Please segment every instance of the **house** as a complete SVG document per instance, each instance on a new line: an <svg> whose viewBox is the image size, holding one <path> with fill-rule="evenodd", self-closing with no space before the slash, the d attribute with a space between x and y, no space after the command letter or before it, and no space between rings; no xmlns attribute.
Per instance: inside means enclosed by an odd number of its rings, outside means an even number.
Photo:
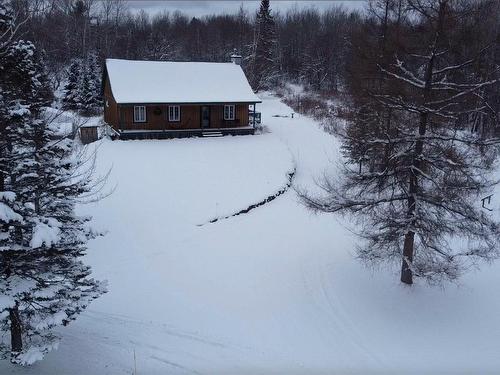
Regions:
<svg viewBox="0 0 500 375"><path fill-rule="evenodd" d="M256 103L261 103L260 99L254 94L239 63L238 56L232 56L231 63L138 61L114 59L107 59L103 75L104 119L120 139L141 138L165 138L195 136L234 135L254 134L255 116L249 117L249 113L255 113Z"/></svg>

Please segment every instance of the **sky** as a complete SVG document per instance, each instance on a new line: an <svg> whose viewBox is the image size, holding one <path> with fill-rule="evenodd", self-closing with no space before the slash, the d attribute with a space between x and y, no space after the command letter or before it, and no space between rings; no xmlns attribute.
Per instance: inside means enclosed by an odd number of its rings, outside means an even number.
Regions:
<svg viewBox="0 0 500 375"><path fill-rule="evenodd" d="M130 9L135 13L142 9L151 15L155 14L164 10L172 12L178 10L193 16L199 17L210 14L231 13L235 13L239 8L241 4L249 11L256 11L260 4L259 0L241 1L237 0L215 1L211 0L203 1L196 0L192 1L158 0L127 0ZM310 7L314 7L319 10L326 9L335 4L341 4L348 9L362 9L364 5L365 1L352 0L350 1L337 1L319 0L301 1L279 0L271 0L271 9L278 10L282 12L295 6L299 8Z"/></svg>

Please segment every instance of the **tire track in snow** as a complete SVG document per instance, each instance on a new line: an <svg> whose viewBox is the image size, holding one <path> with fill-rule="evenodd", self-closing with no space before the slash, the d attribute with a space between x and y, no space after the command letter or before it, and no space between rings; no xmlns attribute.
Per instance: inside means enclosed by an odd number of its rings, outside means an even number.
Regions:
<svg viewBox="0 0 500 375"><path fill-rule="evenodd" d="M89 317L89 318L105 322L109 324L119 323L158 329L166 335L197 342L214 347L225 348L230 348L231 345L194 333L185 331L171 329L164 323L149 321L147 322L131 318L126 316L93 311L90 310L81 315Z"/></svg>
<svg viewBox="0 0 500 375"><path fill-rule="evenodd" d="M194 370L186 367L174 362L167 360L163 358L158 357L154 355L151 355L150 358L160 362L168 365L177 369L183 370L189 373L200 375L202 375L201 373Z"/></svg>
<svg viewBox="0 0 500 375"><path fill-rule="evenodd" d="M364 344L362 336L356 328L354 323L342 306L341 302L328 286L327 278L329 273L326 267L318 262L315 265L310 262L309 266L302 269L302 277L305 288L313 299L314 303L322 313L326 314L332 326L327 327L332 334L332 337L339 337L339 333L345 338L367 358L378 364L382 364L382 361ZM345 347L344 342L337 342L337 350L342 351ZM356 354L349 353L355 360L359 359ZM313 281L310 276L313 276Z"/></svg>
<svg viewBox="0 0 500 375"><path fill-rule="evenodd" d="M280 352L267 347L264 351L260 346L243 345L223 339L218 339L197 333L175 328L164 323L149 320L143 321L126 315L87 310L82 316L108 325L111 330L101 325L91 325L97 329L92 329L92 334L85 334L99 339L103 344L120 347L123 349L135 347L147 351L142 358L149 358L157 361L161 361L187 373L202 374L188 367L183 366L182 362L197 363L200 369L205 363L217 364L214 358L225 356L231 358L235 358L237 362L248 363L249 367L257 358L266 363L273 363L278 359L285 362L290 360ZM155 334L164 333L168 341L168 336L181 341L171 341L169 345L163 346L152 344L148 341L148 335L151 330L155 331ZM191 341L202 345L187 351L178 347L183 344L182 340ZM207 351L214 351L212 355L206 355ZM164 358L171 355L174 360ZM122 335L128 329L128 335ZM136 334L137 329L142 335ZM173 373L178 373L172 368ZM250 362L247 358L253 358ZM214 352L219 354L213 356ZM127 337L134 337L128 340ZM117 331L112 332L119 327Z"/></svg>
<svg viewBox="0 0 500 375"><path fill-rule="evenodd" d="M242 345L238 343L231 342L230 340L218 339L214 338L195 332L178 329L161 322L147 321L143 321L121 314L115 314L88 310L81 315L94 320L103 322L113 327L117 324L139 327L141 331L149 329L153 329L158 332L159 331L163 333L167 336L171 336L180 339L196 342L214 348L223 350L258 353L261 349L246 345ZM143 344L135 340L127 340L133 344L137 344L155 350L165 351L163 348L149 344ZM272 353L271 356L277 356L277 353ZM98 333L95 333L103 335L103 332Z"/></svg>
<svg viewBox="0 0 500 375"><path fill-rule="evenodd" d="M99 329L93 330L91 334L87 333L102 344L123 349L138 350L139 356L141 362L152 360L163 363L171 367L167 374L189 374L202 375L202 373L192 368L191 364L203 367L203 364L213 362L210 357L199 356L179 348L184 340L191 341L202 345L197 348L210 347L217 351L240 352L245 353L245 349L237 346L183 330L176 330L160 322L138 320L122 314L114 314L89 310L82 315L93 321L101 323ZM169 340L169 345L162 346L150 344L148 340L151 330L165 335L164 339ZM129 367L122 368L128 373ZM128 335L123 336L124 331L128 331ZM106 328L101 324L108 325L110 329ZM199 349L202 354L207 350ZM133 339L126 339L133 336Z"/></svg>
<svg viewBox="0 0 500 375"><path fill-rule="evenodd" d="M327 273L324 267L320 272L319 277L321 286L322 294L330 307L332 315L339 321L342 328L351 342L363 352L370 359L380 364L381 361L365 344L362 336L356 327L353 321L344 309L338 297L335 293L331 293L329 288L327 286Z"/></svg>

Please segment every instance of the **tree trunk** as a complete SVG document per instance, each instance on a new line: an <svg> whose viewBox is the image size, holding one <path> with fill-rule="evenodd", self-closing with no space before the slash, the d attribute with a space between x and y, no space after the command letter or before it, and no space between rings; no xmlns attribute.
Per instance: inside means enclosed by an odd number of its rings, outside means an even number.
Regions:
<svg viewBox="0 0 500 375"><path fill-rule="evenodd" d="M21 352L23 348L22 337L22 327L20 318L18 305L17 301L15 306L9 309L10 326L11 340L11 354L13 359Z"/></svg>
<svg viewBox="0 0 500 375"><path fill-rule="evenodd" d="M422 166L421 158L424 144L421 137L425 135L426 131L428 117L426 113L420 115L419 136L415 143L415 153L412 164L415 169L410 170L409 183L409 191L407 216L410 221L412 228L415 224L416 196L418 192L418 179L417 174ZM412 278L413 274L411 270L411 265L413 261L414 249L414 242L415 232L411 230L406 233L404 243L402 259L401 282L408 284L413 284Z"/></svg>
<svg viewBox="0 0 500 375"><path fill-rule="evenodd" d="M418 130L418 134L415 144L413 160L409 178L409 187L408 208L407 217L415 224L416 195L418 194L418 176L422 168L422 157L424 149L424 142L423 137L425 136L429 117L429 112L421 112ZM425 84L423 91L423 106L432 99L433 72L436 56L444 22L446 12L447 0L441 0L439 4L439 11L434 41L431 50L430 56L426 66L424 78ZM403 251L401 278L402 283L412 284L412 272L410 266L413 262L414 250L414 240L415 232L410 229L405 236Z"/></svg>
<svg viewBox="0 0 500 375"><path fill-rule="evenodd" d="M401 282L411 285L413 282L413 274L410 265L413 261L414 239L415 232L409 231L405 236L403 252L402 266L401 273Z"/></svg>

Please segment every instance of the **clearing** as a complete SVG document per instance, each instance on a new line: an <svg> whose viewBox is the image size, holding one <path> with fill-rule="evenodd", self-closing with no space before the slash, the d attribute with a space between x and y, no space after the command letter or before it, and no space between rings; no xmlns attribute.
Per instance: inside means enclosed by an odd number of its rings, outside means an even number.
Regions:
<svg viewBox="0 0 500 375"><path fill-rule="evenodd" d="M101 142L97 163L103 172L112 166L109 187L116 185L116 191L100 203L83 206L81 210L94 216L96 225L109 231L107 235L91 242L86 261L93 266L95 277L109 280L109 293L93 303L87 311L68 327L60 330L63 340L59 350L48 354L45 360L29 368L14 368L4 360L0 365L0 374L133 374L136 367L138 374L348 374L498 373L500 367L500 293L495 291L500 280L500 262L464 276L461 286L447 285L443 290L418 283L409 289L398 282L398 265L392 269L368 270L354 259L355 240L338 215L312 215L300 204L294 191L290 190L275 200L246 214L200 226L215 217L230 215L280 190L287 182L287 174L296 167L295 185L315 189L314 179L339 158L339 144L311 119L296 115L293 119L271 115L288 115L293 111L268 93L259 109L270 132L255 136L148 141ZM498 189L494 206L499 213Z"/></svg>

